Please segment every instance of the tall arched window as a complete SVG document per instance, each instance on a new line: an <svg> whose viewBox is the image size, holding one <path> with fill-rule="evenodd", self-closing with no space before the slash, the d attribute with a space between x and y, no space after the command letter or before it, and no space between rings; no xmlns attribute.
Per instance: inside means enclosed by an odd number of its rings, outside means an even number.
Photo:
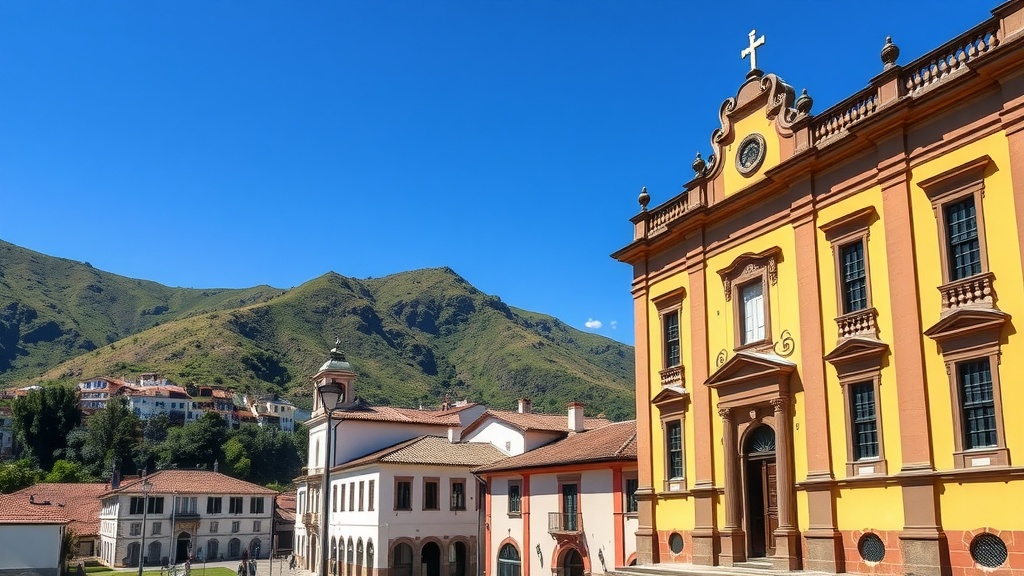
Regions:
<svg viewBox="0 0 1024 576"><path fill-rule="evenodd" d="M498 576L521 576L521 563L519 551L510 543L504 545L500 550L498 560Z"/></svg>
<svg viewBox="0 0 1024 576"><path fill-rule="evenodd" d="M353 540L349 536L347 545L346 566L346 572L347 576L353 576L354 554L354 547Z"/></svg>
<svg viewBox="0 0 1024 576"><path fill-rule="evenodd" d="M363 576L363 570L364 548L363 542L362 538L358 538L356 545L355 567L356 565L355 574L357 576Z"/></svg>
<svg viewBox="0 0 1024 576"><path fill-rule="evenodd" d="M393 554L393 576L412 576L413 560L413 549L407 544L401 543L395 546Z"/></svg>
<svg viewBox="0 0 1024 576"><path fill-rule="evenodd" d="M337 556L336 552L337 544L336 537L331 537L331 544L329 549L330 561L329 565L331 574L337 574Z"/></svg>
<svg viewBox="0 0 1024 576"><path fill-rule="evenodd" d="M375 566L374 561L374 546L371 538L367 540L366 560L366 564L372 572Z"/></svg>

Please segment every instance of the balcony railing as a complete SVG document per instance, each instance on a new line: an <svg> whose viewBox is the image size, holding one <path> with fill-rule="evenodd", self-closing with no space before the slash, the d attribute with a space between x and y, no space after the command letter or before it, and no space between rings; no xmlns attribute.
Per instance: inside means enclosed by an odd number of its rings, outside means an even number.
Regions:
<svg viewBox="0 0 1024 576"><path fill-rule="evenodd" d="M661 370L660 373L662 386L683 386L682 370L682 366L676 366Z"/></svg>
<svg viewBox="0 0 1024 576"><path fill-rule="evenodd" d="M549 534L566 533L578 533L583 531L582 513L570 513L550 512L548 516L548 530Z"/></svg>
<svg viewBox="0 0 1024 576"><path fill-rule="evenodd" d="M877 319L877 310L873 307L845 314L835 319L839 329L839 341L858 336L877 339L878 335Z"/></svg>
<svg viewBox="0 0 1024 576"><path fill-rule="evenodd" d="M994 308L994 295L992 284L994 277L991 271L948 283L939 287L942 300L942 313L947 314L959 308L970 307Z"/></svg>

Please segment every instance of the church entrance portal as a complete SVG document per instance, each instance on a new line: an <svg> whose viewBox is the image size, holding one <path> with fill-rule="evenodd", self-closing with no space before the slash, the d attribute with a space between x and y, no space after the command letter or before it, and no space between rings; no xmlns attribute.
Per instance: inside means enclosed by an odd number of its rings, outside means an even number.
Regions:
<svg viewBox="0 0 1024 576"><path fill-rule="evenodd" d="M775 554L775 538L774 533L779 524L775 433L773 429L767 425L762 424L752 431L744 444L746 492L746 532L748 536L748 555L753 558L771 556Z"/></svg>

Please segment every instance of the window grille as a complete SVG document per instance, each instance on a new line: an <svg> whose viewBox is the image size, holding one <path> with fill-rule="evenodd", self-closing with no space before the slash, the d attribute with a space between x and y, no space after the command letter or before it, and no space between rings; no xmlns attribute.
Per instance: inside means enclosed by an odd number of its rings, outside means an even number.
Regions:
<svg viewBox="0 0 1024 576"><path fill-rule="evenodd" d="M864 241L857 241L842 248L841 258L842 262L844 313L849 313L867 308L867 296L866 269L864 255Z"/></svg>
<svg viewBox="0 0 1024 576"><path fill-rule="evenodd" d="M884 543L879 536L873 533L866 533L860 539L858 545L858 550L860 555L865 561L875 563L880 562L884 559L885 553L885 547Z"/></svg>
<svg viewBox="0 0 1024 576"><path fill-rule="evenodd" d="M976 217L976 210L973 196L946 207L946 214L951 272L951 280L957 280L981 273L980 247Z"/></svg>
<svg viewBox="0 0 1024 576"><path fill-rule="evenodd" d="M970 449L997 445L997 435L995 419L995 410L991 372L989 359L960 363L958 370L963 418L964 449Z"/></svg>
<svg viewBox="0 0 1024 576"><path fill-rule="evenodd" d="M855 460L878 457L879 453L876 412L875 413L875 404L874 385L871 381L850 386L852 415L853 421L853 432L854 456Z"/></svg>
<svg viewBox="0 0 1024 576"><path fill-rule="evenodd" d="M1005 563L1008 557L1008 552L1005 543L996 535L989 533L982 533L975 537L970 546L970 551L972 559L978 564L984 567L991 568L995 568L1000 566Z"/></svg>

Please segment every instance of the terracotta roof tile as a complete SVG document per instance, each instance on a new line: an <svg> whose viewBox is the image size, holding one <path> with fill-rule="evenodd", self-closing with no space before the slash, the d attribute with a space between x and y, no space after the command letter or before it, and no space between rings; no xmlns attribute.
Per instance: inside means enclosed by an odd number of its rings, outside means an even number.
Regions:
<svg viewBox="0 0 1024 576"><path fill-rule="evenodd" d="M476 468L473 472L484 473L508 470L602 461L625 460L637 460L636 421L626 421L571 435L566 438L522 454L505 458L492 464Z"/></svg>
<svg viewBox="0 0 1024 576"><path fill-rule="evenodd" d="M457 413L445 413L406 408L399 408L384 406L373 406L362 404L357 407L347 410L335 410L332 415L332 419L343 420L363 420L428 424L443 426L456 426L460 425Z"/></svg>
<svg viewBox="0 0 1024 576"><path fill-rule="evenodd" d="M470 428L474 428L484 421L488 416L505 422L522 430L533 430L557 432L571 432L568 426L568 414L546 414L529 412L525 413L515 411L495 410L487 410ZM608 425L610 421L604 418L584 418L584 429L589 430Z"/></svg>
<svg viewBox="0 0 1024 576"><path fill-rule="evenodd" d="M421 436L391 446L370 454L339 465L331 470L337 471L376 462L386 463L473 467L491 463L506 455L489 443L452 443L445 437Z"/></svg>
<svg viewBox="0 0 1024 576"><path fill-rule="evenodd" d="M29 495L21 494L11 494L7 495L0 495L0 524L64 524L69 521L64 507L55 502L37 498L32 502Z"/></svg>
<svg viewBox="0 0 1024 576"><path fill-rule="evenodd" d="M288 523L294 522L296 516L297 504L296 505L297 497L295 493L288 493L284 494L279 494L275 499L275 515L281 520Z"/></svg>
<svg viewBox="0 0 1024 576"><path fill-rule="evenodd" d="M99 517L102 505L100 496L109 490L109 485L105 483L39 483L11 494L12 497L19 497L27 501L31 495L37 502L50 501L55 505L62 503L64 512L70 522L70 527L79 535L98 535L100 524Z"/></svg>
<svg viewBox="0 0 1024 576"><path fill-rule="evenodd" d="M153 485L151 493L207 494L212 493L231 494L272 495L278 493L273 490L216 472L205 470L160 470L146 477ZM118 489L109 491L103 495L115 493L128 494L141 494L142 479L134 479L131 481L122 483Z"/></svg>

